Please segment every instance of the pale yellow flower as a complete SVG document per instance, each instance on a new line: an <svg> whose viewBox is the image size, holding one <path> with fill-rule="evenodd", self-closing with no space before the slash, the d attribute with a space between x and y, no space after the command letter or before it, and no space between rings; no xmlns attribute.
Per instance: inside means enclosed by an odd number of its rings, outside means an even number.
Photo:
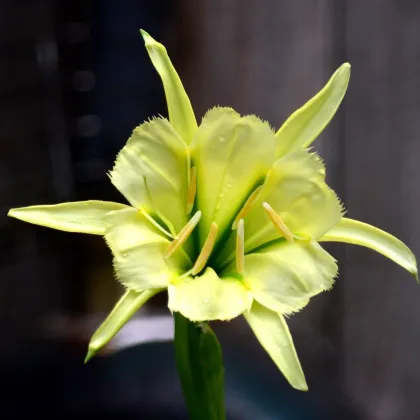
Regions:
<svg viewBox="0 0 420 420"><path fill-rule="evenodd" d="M127 321L147 300L160 291L168 290L168 308L174 312L179 312L192 321L229 320L243 314L259 340L294 388L305 390L307 386L284 316L302 309L313 296L332 287L338 271L336 261L318 243L326 241L346 242L371 248L390 258L417 277L416 260L410 250L398 239L372 226L343 217L343 210L338 198L325 182L325 168L318 156L307 149L335 114L344 96L350 76L350 64L343 64L319 93L289 118L277 132L255 116L241 116L231 108L210 109L198 126L188 97L163 45L142 32L151 59L163 82L170 118L156 118L137 127L117 158L110 175L111 181L127 200L129 205L97 201L89 201L46 206L35 206L10 210L9 215L27 222L67 231L103 235L112 252L116 276L126 288L126 292L91 340L88 358L109 341Z"/></svg>

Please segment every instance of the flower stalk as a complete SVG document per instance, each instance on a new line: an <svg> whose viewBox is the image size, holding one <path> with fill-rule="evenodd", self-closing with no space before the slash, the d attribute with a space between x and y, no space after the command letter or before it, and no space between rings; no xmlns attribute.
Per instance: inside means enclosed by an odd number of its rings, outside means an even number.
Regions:
<svg viewBox="0 0 420 420"><path fill-rule="evenodd" d="M221 345L208 323L193 323L178 313L174 313L175 325L175 337L174 342L176 363L185 400L191 420L226 420L224 389L224 371Z"/></svg>

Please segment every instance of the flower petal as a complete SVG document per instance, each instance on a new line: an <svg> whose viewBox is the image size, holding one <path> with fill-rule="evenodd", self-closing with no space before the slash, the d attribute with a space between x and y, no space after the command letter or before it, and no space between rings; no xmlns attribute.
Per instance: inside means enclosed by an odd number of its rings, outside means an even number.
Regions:
<svg viewBox="0 0 420 420"><path fill-rule="evenodd" d="M55 205L38 205L12 209L8 211L8 216L30 223L59 230L70 232L93 234L102 235L105 233L105 219L108 213L117 210L125 209L129 206L117 203L91 200L89 201L60 203Z"/></svg>
<svg viewBox="0 0 420 420"><path fill-rule="evenodd" d="M136 128L125 146L118 155L115 165L110 174L111 181L114 185L127 199L133 207L143 207L147 210L156 212L168 225L172 224L176 234L186 223L186 213L188 186L189 160L187 146L174 130L170 123L165 118L157 118Z"/></svg>
<svg viewBox="0 0 420 420"><path fill-rule="evenodd" d="M255 302L254 302L250 311L243 313L252 330L262 346L267 352L288 381L294 388L304 391L308 390L305 377L298 358L290 332L283 316L274 312Z"/></svg>
<svg viewBox="0 0 420 420"><path fill-rule="evenodd" d="M155 226L153 226L137 209L129 209L111 213L108 217L105 238L114 256L114 267L119 281L128 288L137 291L160 288L165 288L174 277L190 268L191 264L185 253L181 250L165 260L164 254L170 243Z"/></svg>
<svg viewBox="0 0 420 420"><path fill-rule="evenodd" d="M135 313L139 309L152 297L157 294L160 290L150 290L142 292L136 292L131 290L127 290L114 307L112 311L105 320L99 327L91 338L88 349L88 353L85 360L85 363L89 361L95 354L98 351L108 343L129 320Z"/></svg>
<svg viewBox="0 0 420 420"><path fill-rule="evenodd" d="M192 321L229 320L239 315L250 308L252 301L252 297L241 281L233 277L227 277L220 278L211 268L207 268L203 275L192 278L183 278L168 287L169 296L168 308L172 311L179 312L184 316Z"/></svg>
<svg viewBox="0 0 420 420"><path fill-rule="evenodd" d="M230 108L214 108L206 114L197 132L192 148L192 156L197 176L197 188L196 205L202 212L202 218L199 225L200 246L203 245L212 222L216 222L221 233L232 223L243 202L244 198L248 195L258 182L262 180L274 161L275 141L274 134L268 124L253 116L242 117Z"/></svg>
<svg viewBox="0 0 420 420"><path fill-rule="evenodd" d="M187 144L191 143L197 127L197 122L191 104L180 79L168 55L165 47L156 41L147 33L143 29L140 31L151 60L155 68L162 80L167 102L169 117L171 123L176 131L184 140Z"/></svg>
<svg viewBox="0 0 420 420"><path fill-rule="evenodd" d="M275 212L281 217L282 221L289 231L297 237L307 239L317 239L334 226L342 218L342 207L336 195L324 182L325 174L324 166L316 154L305 151L299 151L279 159L274 165L267 177L251 209L244 219L245 245L245 252L249 253L256 248L269 242L284 237L284 233L278 230L267 215L262 204L267 202ZM225 246L217 260L218 265L229 262L234 258L234 234L231 234Z"/></svg>
<svg viewBox="0 0 420 420"><path fill-rule="evenodd" d="M276 133L277 142L277 157L308 147L318 136L324 129L333 117L345 95L349 81L350 75L350 64L345 63L336 71L322 90L318 93L302 107L291 115Z"/></svg>
<svg viewBox="0 0 420 420"><path fill-rule="evenodd" d="M253 298L263 305L276 312L288 314L298 311L307 305L311 297L332 287L338 271L337 265L333 257L328 253L315 241L289 243L284 241L263 248L257 253L245 255L245 272L244 277L246 285L253 294ZM233 266L227 268L225 272L233 270Z"/></svg>
<svg viewBox="0 0 420 420"><path fill-rule="evenodd" d="M265 213L262 203L267 202L282 219L284 223L293 234L308 239L320 237L339 221L342 216L342 207L336 195L324 182L325 175L323 166L316 154L311 154L305 151L301 151L286 156L282 159L278 160L269 174L253 209L245 220L245 231L246 237L245 246L246 252L269 241L277 238L282 235L271 222Z"/></svg>
<svg viewBox="0 0 420 420"><path fill-rule="evenodd" d="M418 281L418 271L416 259L414 255L406 245L394 236L371 225L347 218L343 218L338 225L333 228L320 239L320 241L343 242L363 246L374 250L382 254L412 273Z"/></svg>

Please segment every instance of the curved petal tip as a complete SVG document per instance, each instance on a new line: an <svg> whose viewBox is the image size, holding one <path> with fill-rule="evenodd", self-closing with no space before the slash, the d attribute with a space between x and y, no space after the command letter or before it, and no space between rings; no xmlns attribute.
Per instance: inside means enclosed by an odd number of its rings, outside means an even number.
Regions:
<svg viewBox="0 0 420 420"><path fill-rule="evenodd" d="M140 28L140 33L144 40L146 45L149 43L153 42L154 40L145 30L141 29Z"/></svg>

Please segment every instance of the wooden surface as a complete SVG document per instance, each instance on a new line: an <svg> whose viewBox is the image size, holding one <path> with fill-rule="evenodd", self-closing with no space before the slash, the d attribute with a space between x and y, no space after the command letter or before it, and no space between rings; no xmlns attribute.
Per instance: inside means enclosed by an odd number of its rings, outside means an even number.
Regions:
<svg viewBox="0 0 420 420"><path fill-rule="evenodd" d="M346 48L354 69L345 111L346 177L346 204L351 216L376 225L398 236L412 248L416 255L420 256L418 208L420 201L420 167L417 160L420 154L420 5L418 1L358 1L347 1ZM346 388L356 404L364 408L371 419L420 419L420 402L417 396L420 385L420 365L417 360L420 349L420 290L408 274L397 266L375 254L361 249L352 248L347 252L343 330L345 381Z"/></svg>
<svg viewBox="0 0 420 420"><path fill-rule="evenodd" d="M10 208L39 203L52 203L68 198L72 189L71 170L68 155L68 140L61 108L60 90L57 82L56 55L54 40L54 2L44 0L37 2L24 2L18 7L10 2L0 2L0 122L2 151L0 157L0 217L1 239L0 276L1 280L0 307L0 327L3 335L0 344L0 356L15 351L31 337L36 336L36 325L40 317L58 310L68 309L74 287L74 280L78 275L69 258L70 252L76 248L72 239L65 235L19 222L6 216Z"/></svg>

